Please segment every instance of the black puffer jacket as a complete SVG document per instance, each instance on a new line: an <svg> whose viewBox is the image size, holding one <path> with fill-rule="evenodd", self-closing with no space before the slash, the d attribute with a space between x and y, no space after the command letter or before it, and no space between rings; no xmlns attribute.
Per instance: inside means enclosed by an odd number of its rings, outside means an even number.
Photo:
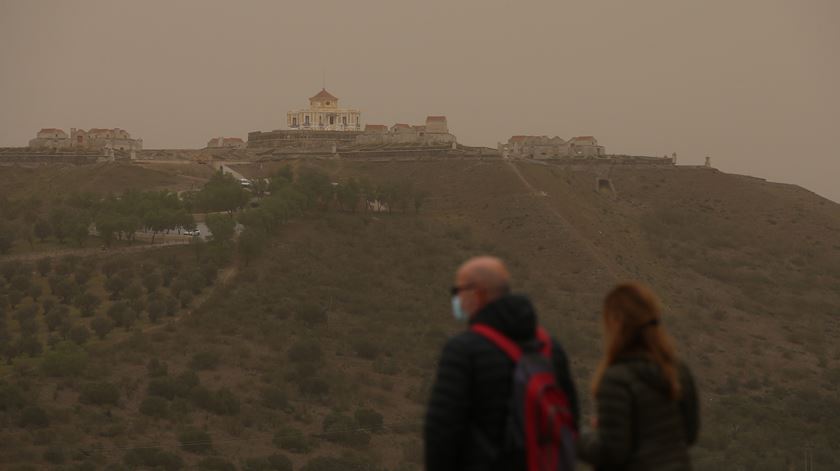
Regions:
<svg viewBox="0 0 840 471"><path fill-rule="evenodd" d="M621 357L606 370L596 395L598 415L598 429L582 434L578 444L579 458L592 464L600 471L682 471L692 469L687 448L697 441L699 426L699 418L697 392L690 371L682 364L679 369L682 392L680 400L671 400L667 395L668 387L658 365L642 354L629 354Z"/></svg>
<svg viewBox="0 0 840 471"><path fill-rule="evenodd" d="M513 363L505 353L487 339L471 331L465 331L450 339L443 350L425 421L425 466L428 471L517 471L525 469L525 458L523 454L504 450L505 427L512 388ZM535 337L537 318L530 301L524 296L508 295L486 306L470 322L490 325L518 343L533 341ZM578 417L578 404L565 353L557 342L553 341L552 352L558 383L566 392L576 422Z"/></svg>

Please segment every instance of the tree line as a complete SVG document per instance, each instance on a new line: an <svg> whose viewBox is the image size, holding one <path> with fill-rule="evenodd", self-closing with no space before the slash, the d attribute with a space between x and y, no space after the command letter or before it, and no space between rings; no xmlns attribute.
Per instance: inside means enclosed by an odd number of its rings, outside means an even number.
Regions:
<svg viewBox="0 0 840 471"><path fill-rule="evenodd" d="M187 207L176 193L168 191L142 191L130 190L118 195L111 194L103 196L92 193L75 193L46 203L37 197L16 200L0 199L0 254L8 253L16 241L25 241L33 248L36 241L44 242L51 238L61 244L72 242L81 247L92 234L98 234L104 245L110 247L115 240L126 240L133 243L137 231L144 230L152 232L152 244L157 234L170 231L195 228L195 222Z"/></svg>
<svg viewBox="0 0 840 471"><path fill-rule="evenodd" d="M249 207L238 213L236 220L245 227L238 240L239 251L246 264L258 254L270 236L275 235L280 227L291 219L310 211L373 212L386 212L391 215L394 211L405 213L412 211L418 214L428 195L407 182L391 182L376 184L366 179L351 178L343 182L333 182L325 172L312 168L301 168L297 174L288 166L284 166L267 179L260 181L255 192L261 192L264 196L256 207Z"/></svg>

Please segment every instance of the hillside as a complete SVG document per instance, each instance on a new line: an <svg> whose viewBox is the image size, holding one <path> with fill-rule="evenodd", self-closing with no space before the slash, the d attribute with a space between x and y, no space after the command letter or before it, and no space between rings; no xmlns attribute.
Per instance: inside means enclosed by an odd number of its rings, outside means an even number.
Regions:
<svg viewBox="0 0 840 471"><path fill-rule="evenodd" d="M694 451L697 469L801 469L805 448L812 450L815 469L831 469L840 463L834 444L840 439L840 348L832 340L840 331L840 206L797 187L696 168L633 169L616 167L608 172L616 193L596 190L595 170L497 161L456 161L294 163L296 168L317 166L341 184L352 178L412 185L428 195L419 212L370 213L329 210L311 212L284 225L260 255L248 264L239 259L236 277L215 287L206 304L148 331L148 323L128 328L128 334L88 344L88 364L78 376L53 378L40 373L38 359L19 359L2 367L0 462L18 466L112 470L180 460L203 469L272 469L264 457L282 453L299 469L419 469L421 462L420 424L429 382L442 341L460 328L450 317L448 289L454 268L470 254L496 253L511 263L516 289L532 296L546 326L569 350L581 396L587 397L589 378L600 350L599 300L610 286L621 279L639 279L654 287L667 303L666 324L677 339L680 353L694 369L701 389L703 420L700 445ZM78 170L41 169L14 174L0 168L0 178L11 197L27 195L48 181L56 188L69 188L79 177ZM183 180L169 169L104 166L96 171L123 185L172 186ZM99 405L82 397L91 383L115 384L119 399ZM235 167L248 177L269 176L284 164L276 162ZM49 422L23 421L24 411L41 408ZM18 393L32 404L17 406L9 399ZM183 265L189 272L188 248L180 248Z"/></svg>
<svg viewBox="0 0 840 471"><path fill-rule="evenodd" d="M9 166L0 166L0 196L17 199L35 196L44 200L74 192L115 193L131 189L155 190L162 189L178 190L191 188L200 184L212 174L212 170L205 165L171 163L150 163L143 165L128 163L100 163L91 165Z"/></svg>

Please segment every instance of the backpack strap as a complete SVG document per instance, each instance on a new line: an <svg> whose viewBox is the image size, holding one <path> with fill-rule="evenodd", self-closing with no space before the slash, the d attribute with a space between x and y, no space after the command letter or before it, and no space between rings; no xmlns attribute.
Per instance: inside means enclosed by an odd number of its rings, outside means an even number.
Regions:
<svg viewBox="0 0 840 471"><path fill-rule="evenodd" d="M470 328L470 330L481 335L489 340L506 353L514 362L518 361L522 354L522 350L518 345L496 329L484 324L473 324ZM543 327L538 326L536 330L536 338L541 342L540 353L544 356L550 359L552 342L550 337Z"/></svg>
<svg viewBox="0 0 840 471"><path fill-rule="evenodd" d="M537 326L536 333L537 339L542 343L540 351L545 357L551 358L551 353L552 341L549 335L543 327Z"/></svg>
<svg viewBox="0 0 840 471"><path fill-rule="evenodd" d="M507 354L515 363L518 362L522 354L521 348L515 343L509 339L503 334L497 330L484 324L473 324L470 328L470 330L488 339Z"/></svg>

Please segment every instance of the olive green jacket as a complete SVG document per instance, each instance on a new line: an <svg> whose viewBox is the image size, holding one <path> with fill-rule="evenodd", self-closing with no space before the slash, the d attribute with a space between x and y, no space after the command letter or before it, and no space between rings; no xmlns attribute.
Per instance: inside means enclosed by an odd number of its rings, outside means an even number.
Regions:
<svg viewBox="0 0 840 471"><path fill-rule="evenodd" d="M626 470L631 471L651 470L664 471L691 470L688 447L696 442L699 429L699 409L696 389L689 369L683 365L678 366L682 390L680 399L674 401L667 396L668 386L660 372L659 366L642 354L629 354L623 356L606 370L596 395L598 424L596 429L583 433L578 443L579 458L593 465L598 471Z"/></svg>

